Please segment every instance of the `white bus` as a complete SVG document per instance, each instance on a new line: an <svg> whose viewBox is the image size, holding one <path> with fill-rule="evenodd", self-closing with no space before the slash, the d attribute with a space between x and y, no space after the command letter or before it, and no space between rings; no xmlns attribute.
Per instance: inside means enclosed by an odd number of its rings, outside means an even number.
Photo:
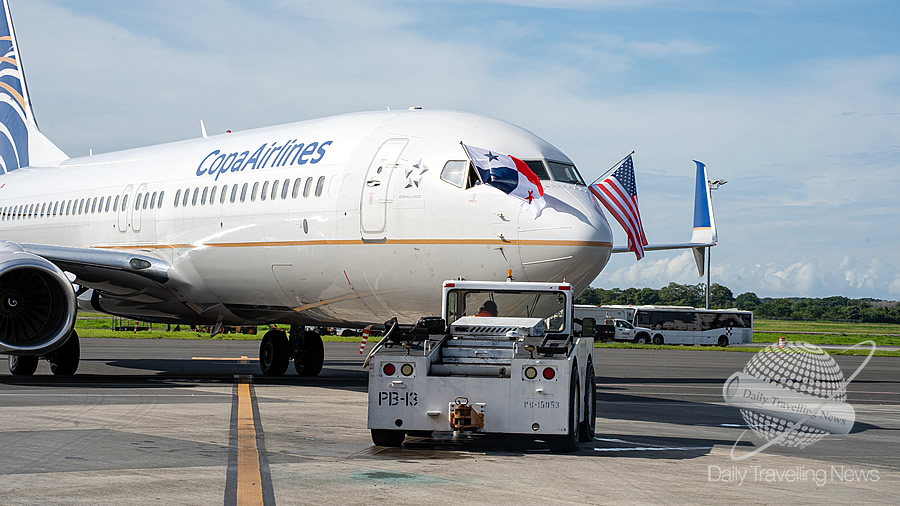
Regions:
<svg viewBox="0 0 900 506"><path fill-rule="evenodd" d="M712 310L680 306L656 306L650 305L640 306L610 305L608 306L595 306L590 313L608 315L613 318L626 320L636 327L642 327L650 330L649 340L654 344L714 345L725 346L732 344L743 344L752 343L753 312L734 309L720 310ZM636 332L635 340L640 339ZM577 318L579 312L576 308Z"/></svg>

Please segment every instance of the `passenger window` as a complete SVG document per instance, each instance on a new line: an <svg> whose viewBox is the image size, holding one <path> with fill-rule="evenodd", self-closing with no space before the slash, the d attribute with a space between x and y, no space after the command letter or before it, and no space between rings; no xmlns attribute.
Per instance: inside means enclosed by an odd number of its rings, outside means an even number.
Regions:
<svg viewBox="0 0 900 506"><path fill-rule="evenodd" d="M99 212L100 209L97 207L98 201L99 199L96 197L94 197L92 207L92 215L95 211ZM101 207L102 209L102 204Z"/></svg>
<svg viewBox="0 0 900 506"><path fill-rule="evenodd" d="M204 187L201 198L200 203L201 205L205 205L207 200L209 189L208 187Z"/></svg>
<svg viewBox="0 0 900 506"><path fill-rule="evenodd" d="M191 200L191 204L192 206L196 206L198 201L199 189L200 188L194 188Z"/></svg>
<svg viewBox="0 0 900 506"><path fill-rule="evenodd" d="M126 194L127 195L123 196L121 206L121 211L124 212L127 208L128 195Z"/></svg>
<svg viewBox="0 0 900 506"><path fill-rule="evenodd" d="M232 188L231 196L230 198L230 202L233 203L235 202L238 188L238 185L234 185Z"/></svg>
<svg viewBox="0 0 900 506"><path fill-rule="evenodd" d="M275 180L272 186L272 189L270 197L271 200L275 200L277 196L278 192L279 184L279 180Z"/></svg>
<svg viewBox="0 0 900 506"><path fill-rule="evenodd" d="M144 194L144 199L142 207L143 210L146 210L148 207L148 200L150 200L151 196L148 192L147 194Z"/></svg>
<svg viewBox="0 0 900 506"><path fill-rule="evenodd" d="M181 189L177 190L176 195L174 201L174 207L178 207L181 194Z"/></svg>
<svg viewBox="0 0 900 506"><path fill-rule="evenodd" d="M138 193L135 200L134 210L136 210L140 209L141 202L143 195L142 193Z"/></svg>
<svg viewBox="0 0 900 506"><path fill-rule="evenodd" d="M304 198L308 197L312 188L312 184L313 178L309 177L306 181L304 188L303 194Z"/></svg>
<svg viewBox="0 0 900 506"><path fill-rule="evenodd" d="M46 209L46 203L44 203L41 205L40 216L43 217Z"/></svg>
<svg viewBox="0 0 900 506"><path fill-rule="evenodd" d="M162 208L164 195L165 192L163 191L162 190L159 194L159 196L157 202L157 208L160 209Z"/></svg>
<svg viewBox="0 0 900 506"><path fill-rule="evenodd" d="M290 180L284 180L282 189L281 196L282 199L286 199L290 189Z"/></svg>
<svg viewBox="0 0 900 506"><path fill-rule="evenodd" d="M73 201L69 200L66 205L65 208L65 214L67 217L70 213L71 205L71 202Z"/></svg>
<svg viewBox="0 0 900 506"><path fill-rule="evenodd" d="M217 186L212 186L211 189L209 199L209 203L210 205L214 204L215 199L217 190Z"/></svg>
<svg viewBox="0 0 900 506"><path fill-rule="evenodd" d="M105 212L109 212L110 208L110 204L112 200L112 197L107 197L106 199Z"/></svg>
<svg viewBox="0 0 900 506"><path fill-rule="evenodd" d="M53 213L53 216L57 216L58 211L59 207L59 201L57 201L54 205L52 213ZM108 205L108 200L107 203Z"/></svg>
<svg viewBox="0 0 900 506"><path fill-rule="evenodd" d="M456 186L460 187L464 186L466 172L469 162L465 161L452 160L446 162L441 174L441 179Z"/></svg>
<svg viewBox="0 0 900 506"><path fill-rule="evenodd" d="M224 204L226 200L228 185L223 185L220 194L220 204Z"/></svg>
<svg viewBox="0 0 900 506"><path fill-rule="evenodd" d="M259 185L258 181L253 184L251 195L251 202L255 201L257 196Z"/></svg>
<svg viewBox="0 0 900 506"><path fill-rule="evenodd" d="M296 199L298 197L299 193L300 186L302 179L303 178L296 178L293 184L292 197L292 198Z"/></svg>
<svg viewBox="0 0 900 506"><path fill-rule="evenodd" d="M98 208L98 212L102 213L105 200L106 200L105 196L101 197L100 198Z"/></svg>
<svg viewBox="0 0 900 506"><path fill-rule="evenodd" d="M241 190L240 202L245 202L245 200L248 188L248 183L244 183Z"/></svg>
<svg viewBox="0 0 900 506"><path fill-rule="evenodd" d="M190 189L185 189L182 200L182 207L186 207L188 203L190 191Z"/></svg>
<svg viewBox="0 0 900 506"><path fill-rule="evenodd" d="M267 198L268 193L267 192L269 184L269 182L265 181L262 186L261 192L260 195L260 200L264 202ZM254 194L255 196L255 192L254 190Z"/></svg>
<svg viewBox="0 0 900 506"><path fill-rule="evenodd" d="M150 200L150 209L154 209L155 207L157 195L157 192L153 192L152 196Z"/></svg>
<svg viewBox="0 0 900 506"><path fill-rule="evenodd" d="M319 177L316 187L315 196L317 197L321 196L323 190L325 179L324 175Z"/></svg>
<svg viewBox="0 0 900 506"><path fill-rule="evenodd" d="M78 207L78 213L76 214L80 215L83 214L85 199L80 199Z"/></svg>

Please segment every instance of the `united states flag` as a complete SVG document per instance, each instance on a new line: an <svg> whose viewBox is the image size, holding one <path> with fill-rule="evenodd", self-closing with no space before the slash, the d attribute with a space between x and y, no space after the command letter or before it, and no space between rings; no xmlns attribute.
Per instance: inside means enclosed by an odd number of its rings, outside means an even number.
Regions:
<svg viewBox="0 0 900 506"><path fill-rule="evenodd" d="M628 249L634 252L638 261L644 256L643 246L648 244L642 225L638 207L638 200L632 158L630 154L613 173L601 182L590 186L590 192L606 206L626 232L628 237Z"/></svg>

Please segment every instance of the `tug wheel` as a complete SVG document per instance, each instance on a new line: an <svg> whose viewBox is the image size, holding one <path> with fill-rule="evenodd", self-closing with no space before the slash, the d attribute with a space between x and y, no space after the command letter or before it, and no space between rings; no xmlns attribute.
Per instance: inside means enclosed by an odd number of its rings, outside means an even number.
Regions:
<svg viewBox="0 0 900 506"><path fill-rule="evenodd" d="M376 446L391 447L401 447L405 437L405 431L399 430L372 429L371 432L373 442Z"/></svg>

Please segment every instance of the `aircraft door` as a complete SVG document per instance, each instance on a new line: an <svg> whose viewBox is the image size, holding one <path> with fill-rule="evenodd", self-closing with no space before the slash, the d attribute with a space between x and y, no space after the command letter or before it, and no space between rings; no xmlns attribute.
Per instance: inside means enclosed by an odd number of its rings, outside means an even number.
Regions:
<svg viewBox="0 0 900 506"><path fill-rule="evenodd" d="M361 232L363 240L381 240L385 239L387 212L390 180L399 158L408 143L408 139L388 139L378 150L370 164L363 184L360 207Z"/></svg>
<svg viewBox="0 0 900 506"><path fill-rule="evenodd" d="M141 230L141 221L142 209L147 206L146 201L150 196L146 193L147 185L142 183L137 190L135 200L133 205L132 228L133 231L138 232Z"/></svg>
<svg viewBox="0 0 900 506"><path fill-rule="evenodd" d="M134 188L133 185L128 185L122 193L117 207L118 223L118 230L123 233L127 231L130 218L131 202L131 197Z"/></svg>

